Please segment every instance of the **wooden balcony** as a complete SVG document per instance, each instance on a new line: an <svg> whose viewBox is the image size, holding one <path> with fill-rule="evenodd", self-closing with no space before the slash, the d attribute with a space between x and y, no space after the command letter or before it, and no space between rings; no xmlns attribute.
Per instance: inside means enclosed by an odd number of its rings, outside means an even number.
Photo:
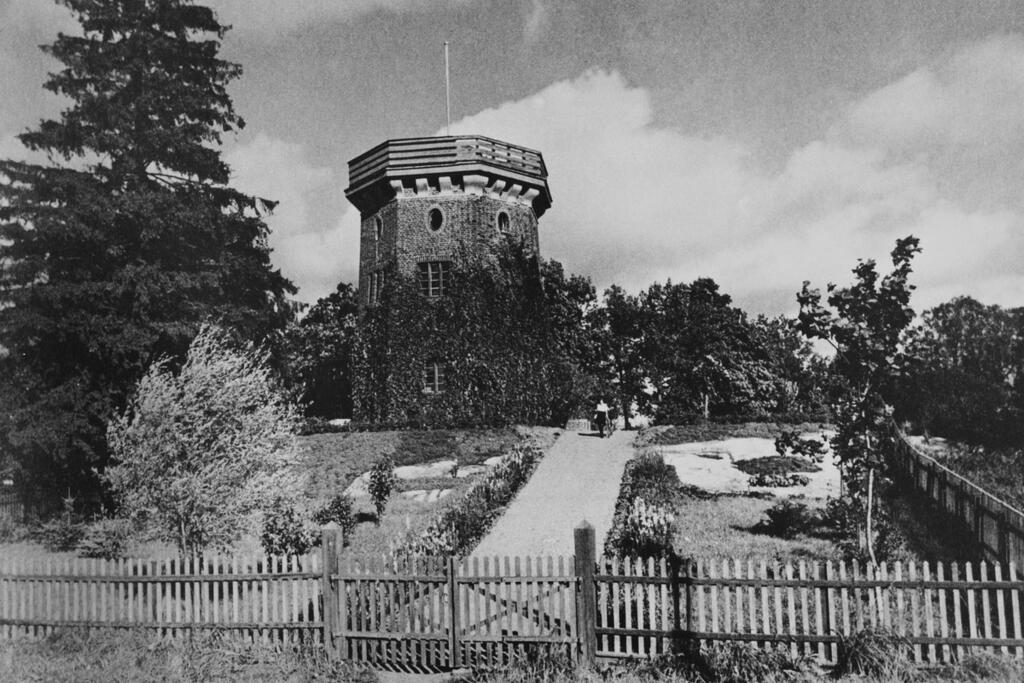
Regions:
<svg viewBox="0 0 1024 683"><path fill-rule="evenodd" d="M345 192L349 200L363 213L372 212L381 202L393 195L392 181L398 181L411 188L418 180L435 186L439 178L447 177L452 184L459 185L464 176L478 175L539 191L533 203L538 217L551 205L551 197L547 185L547 171L541 154L537 151L481 136L453 136L389 140L349 161L349 186Z"/></svg>

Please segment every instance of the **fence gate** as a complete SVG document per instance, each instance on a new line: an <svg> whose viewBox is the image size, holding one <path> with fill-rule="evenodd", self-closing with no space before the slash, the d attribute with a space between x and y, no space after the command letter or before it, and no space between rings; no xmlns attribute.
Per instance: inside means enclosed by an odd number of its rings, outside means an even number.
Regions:
<svg viewBox="0 0 1024 683"><path fill-rule="evenodd" d="M504 665L518 657L532 657L547 651L577 656L577 581L572 557L504 558L349 558L339 561L340 531L324 530L324 616L325 644L340 659L366 663L382 669L415 672L433 672L471 666Z"/></svg>

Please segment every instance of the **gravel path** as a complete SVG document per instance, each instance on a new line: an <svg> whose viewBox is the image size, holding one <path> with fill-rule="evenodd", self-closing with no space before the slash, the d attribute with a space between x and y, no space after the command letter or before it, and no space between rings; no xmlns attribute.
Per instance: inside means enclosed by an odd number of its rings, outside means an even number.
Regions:
<svg viewBox="0 0 1024 683"><path fill-rule="evenodd" d="M573 554L573 529L584 518L595 527L598 556L602 554L605 537L611 525L624 467L633 454L632 443L635 432L616 431L610 438L603 439L573 432L564 433L544 457L530 480L474 552L473 556L569 556Z"/></svg>

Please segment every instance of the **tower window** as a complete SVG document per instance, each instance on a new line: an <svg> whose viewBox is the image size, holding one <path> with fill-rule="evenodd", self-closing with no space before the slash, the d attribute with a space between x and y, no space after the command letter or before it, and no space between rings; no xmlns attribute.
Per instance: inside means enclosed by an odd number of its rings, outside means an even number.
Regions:
<svg viewBox="0 0 1024 683"><path fill-rule="evenodd" d="M510 228L510 219L509 214L505 211L501 211L497 213L496 221L497 229L503 233L507 233Z"/></svg>
<svg viewBox="0 0 1024 683"><path fill-rule="evenodd" d="M424 365L423 378L424 386L423 393L428 394L433 394L442 393L445 389L445 369L442 364L435 362L429 362Z"/></svg>
<svg viewBox="0 0 1024 683"><path fill-rule="evenodd" d="M510 218L508 212L504 211L498 211L496 218L496 228L502 233L508 233L510 229Z"/></svg>
<svg viewBox="0 0 1024 683"><path fill-rule="evenodd" d="M374 237L375 241L379 242L381 240L383 231L383 219L378 215L375 219L375 228Z"/></svg>
<svg viewBox="0 0 1024 683"><path fill-rule="evenodd" d="M427 222L428 226L431 230L436 232L442 228L444 224L444 214L441 209L437 207L432 207L427 214Z"/></svg>
<svg viewBox="0 0 1024 683"><path fill-rule="evenodd" d="M450 284L451 266L450 262L440 261L420 262L418 266L419 283L421 292L424 296L433 297L444 296L448 291Z"/></svg>
<svg viewBox="0 0 1024 683"><path fill-rule="evenodd" d="M379 303L381 301L384 287L385 275L383 271L378 271L370 274L368 283L367 298L369 304L372 305Z"/></svg>

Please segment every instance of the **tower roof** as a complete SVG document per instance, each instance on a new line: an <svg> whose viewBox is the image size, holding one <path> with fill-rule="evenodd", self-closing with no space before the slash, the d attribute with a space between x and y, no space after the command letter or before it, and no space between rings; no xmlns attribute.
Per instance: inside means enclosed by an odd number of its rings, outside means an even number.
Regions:
<svg viewBox="0 0 1024 683"><path fill-rule="evenodd" d="M461 186L468 176L503 192L517 192L519 197L530 197L535 214L539 217L550 207L552 201L547 182L547 171L540 152L482 136L471 135L396 139L386 141L349 161L349 187L345 190L346 198L363 213L371 213L389 200L401 187L412 188L424 183L437 187Z"/></svg>

